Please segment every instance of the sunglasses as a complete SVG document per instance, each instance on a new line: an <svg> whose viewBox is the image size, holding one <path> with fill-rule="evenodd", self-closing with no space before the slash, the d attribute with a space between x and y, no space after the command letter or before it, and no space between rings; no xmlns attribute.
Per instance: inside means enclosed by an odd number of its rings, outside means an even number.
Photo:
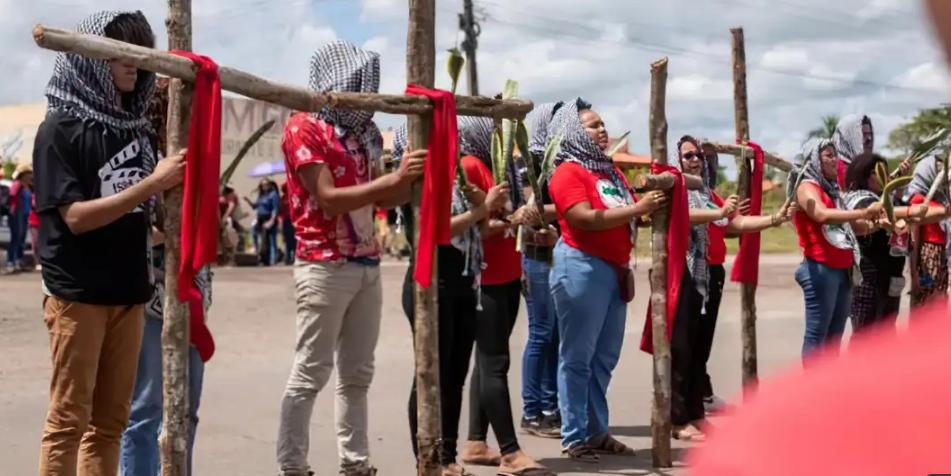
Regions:
<svg viewBox="0 0 951 476"><path fill-rule="evenodd" d="M696 158L696 159L701 160L705 158L703 154L699 152L691 151L686 153L682 156L684 160L692 160Z"/></svg>

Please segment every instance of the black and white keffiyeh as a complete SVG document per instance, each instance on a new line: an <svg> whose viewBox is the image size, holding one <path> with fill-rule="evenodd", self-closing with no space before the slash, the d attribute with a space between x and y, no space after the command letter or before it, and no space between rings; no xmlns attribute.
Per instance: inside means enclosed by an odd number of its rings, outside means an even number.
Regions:
<svg viewBox="0 0 951 476"><path fill-rule="evenodd" d="M549 126L556 112L565 103L559 102L544 103L537 106L525 117L525 123L530 135L529 140L529 153L533 160L539 161L543 156L548 140L549 134Z"/></svg>
<svg viewBox="0 0 951 476"><path fill-rule="evenodd" d="M60 111L86 121L92 121L102 124L111 132L128 132L139 133L150 130L150 123L146 114L155 86L155 74L144 70L138 70L139 77L127 109L116 99L118 94L107 60L89 58L75 53L58 53L55 63L53 74L47 86L48 111ZM134 12L102 11L92 15L81 21L77 27L77 32L90 35L105 36L105 28L120 15Z"/></svg>
<svg viewBox="0 0 951 476"><path fill-rule="evenodd" d="M863 124L867 123L871 128L871 121L868 116L851 114L841 118L837 125L833 134L832 139L838 155L844 162L851 163L853 159L860 155L864 152L864 145Z"/></svg>
<svg viewBox="0 0 951 476"><path fill-rule="evenodd" d="M827 179L822 172L821 157L821 151L826 148L834 145L832 141L828 139L811 139L803 144L801 154L802 162L802 169L801 173L805 175L804 180L808 180L817 183L828 196L835 202L841 202L840 191L836 181Z"/></svg>
<svg viewBox="0 0 951 476"><path fill-rule="evenodd" d="M483 253L481 237L478 226L474 225L461 235L453 236L451 240L451 245L466 255L467 268L463 270L463 275L471 275L475 277L476 286L478 285L483 265ZM394 136L392 154L394 163L399 163L408 143L407 129L405 123L394 130ZM468 209L466 199L459 186L458 182L454 181L452 196L451 212L453 216L465 213Z"/></svg>
<svg viewBox="0 0 951 476"><path fill-rule="evenodd" d="M364 50L346 41L337 40L317 50L311 59L310 87L317 92L340 92L375 93L379 91L380 77L380 59L377 53ZM320 119L333 125L339 139L350 133L355 137L364 149L370 164L377 163L382 154L382 135L373 120L373 112L339 108L326 107L316 114Z"/></svg>
<svg viewBox="0 0 951 476"><path fill-rule="evenodd" d="M479 159L492 170L491 147L491 143L494 126L492 119L484 117L464 116L459 116L458 121L458 128L459 150L464 155L470 155Z"/></svg>
<svg viewBox="0 0 951 476"><path fill-rule="evenodd" d="M691 225L689 229L687 255L687 266L697 291L706 301L708 290L709 269L707 259L707 252L709 244L708 227L706 223L698 225ZM704 162L701 172L701 177L703 181L703 187L698 190L687 190L688 208L702 210L719 208L713 201L711 195L712 191L710 171L705 154L703 158ZM683 171L683 158L680 147L686 141L682 140L678 145L677 151L678 157L676 167ZM715 226L725 226L729 220L725 218L714 222ZM698 153L702 153L698 143L694 142L698 147Z"/></svg>
<svg viewBox="0 0 951 476"><path fill-rule="evenodd" d="M910 201L911 197L916 194L927 195L942 169L943 165L936 156L931 156L919 161L914 170L911 182L906 189L905 200ZM938 189L932 199L946 206L951 205L947 191L947 186L937 188Z"/></svg>
<svg viewBox="0 0 951 476"><path fill-rule="evenodd" d="M592 105L580 97L566 102L558 109L550 123L548 132L549 140L559 137L562 139L560 151L555 159L556 165L565 162L574 162L594 173L602 174L610 178L619 191L625 203L633 204L633 197L620 174L616 169L613 162L589 136L580 120L580 112L591 109Z"/></svg>
<svg viewBox="0 0 951 476"><path fill-rule="evenodd" d="M48 106L47 113L60 112L77 118L86 123L100 124L106 133L111 133L123 137L137 137L141 147L144 169L151 172L156 160L149 137L152 133L151 124L147 115L149 102L155 89L155 74L139 69L135 88L124 108L121 101L117 101L118 93L107 61L89 58L75 53L58 53L52 76L46 88ZM105 37L105 28L120 15L134 12L102 11L89 16L78 24L77 32Z"/></svg>

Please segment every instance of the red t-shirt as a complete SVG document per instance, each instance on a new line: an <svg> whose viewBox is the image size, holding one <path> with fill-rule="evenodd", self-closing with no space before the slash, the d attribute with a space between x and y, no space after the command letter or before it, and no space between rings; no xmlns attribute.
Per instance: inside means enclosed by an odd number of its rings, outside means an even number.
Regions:
<svg viewBox="0 0 951 476"><path fill-rule="evenodd" d="M307 261L337 261L349 258L375 258L380 256L373 223L373 204L369 205L345 214L330 216L320 209L315 198L311 197L302 184L297 173L302 166L310 164L325 164L333 174L335 187L345 187L366 183L372 180L371 172L378 164L371 165L354 137L338 138L332 126L307 113L296 113L287 121L282 140L282 149L285 157L290 213L294 225L297 242L296 256Z"/></svg>
<svg viewBox="0 0 951 476"><path fill-rule="evenodd" d="M504 284L521 279L522 272L521 265L521 255L516 248L516 238L509 234L505 234L483 239L483 254L486 266L481 275L481 285L493 285ZM484 191L488 191L495 184L491 171L481 160L474 156L463 156L461 163L467 179L472 184Z"/></svg>
<svg viewBox="0 0 951 476"><path fill-rule="evenodd" d="M799 239L799 244L803 251L804 256L818 262L835 269L847 269L852 266L854 257L852 249L842 249L832 245L826 238L823 232L823 226L811 219L801 208L794 216L793 220ZM822 189L817 183L803 181L803 185L808 185L816 188L824 205L828 208L836 208L836 204Z"/></svg>
<svg viewBox="0 0 951 476"><path fill-rule="evenodd" d="M563 240L566 244L616 265L627 266L633 248L630 225L624 224L608 230L596 231L588 231L571 227L565 218L566 211L579 203L588 202L593 210L603 210L623 206L624 202L619 196L619 192L610 177L602 174L596 174L573 162L564 162L555 169L549 184L550 194L556 207ZM628 187L626 179L622 179Z"/></svg>
<svg viewBox="0 0 951 476"><path fill-rule="evenodd" d="M727 250L725 242L726 227L717 225L712 222L708 224L708 250L707 259L709 265L722 265L725 261ZM711 200L718 206L722 206L724 202L720 196L715 192L711 191Z"/></svg>
<svg viewBox="0 0 951 476"><path fill-rule="evenodd" d="M925 242L944 246L946 243L946 234L939 223L932 224L925 224L920 226L921 234L921 239ZM912 198L910 203L913 205L918 205L924 203L926 196L922 194L915 194ZM943 205L939 202L932 200L929 205L941 206Z"/></svg>

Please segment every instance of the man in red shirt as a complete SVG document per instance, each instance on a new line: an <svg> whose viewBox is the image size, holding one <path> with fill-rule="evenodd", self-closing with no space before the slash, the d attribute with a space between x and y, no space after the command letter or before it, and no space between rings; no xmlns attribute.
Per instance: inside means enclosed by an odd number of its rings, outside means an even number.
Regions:
<svg viewBox="0 0 951 476"><path fill-rule="evenodd" d="M326 384L335 365L338 378L335 409L341 472L346 476L372 476L377 472L369 463L367 427L367 393L374 369L374 352L378 340L382 300L378 245L373 224L373 206L392 207L408 201L410 184L422 174L425 149L409 153L396 172L383 176L381 158L382 138L369 112L325 108L317 114L296 113L286 123L282 144L286 164L289 206L298 242L294 272L297 292L297 343L294 364L283 397L277 447L277 459L283 476L305 476L311 473L307 460L310 420L316 395ZM317 50L311 62L311 86L315 91L376 92L379 86L379 55L340 40Z"/></svg>

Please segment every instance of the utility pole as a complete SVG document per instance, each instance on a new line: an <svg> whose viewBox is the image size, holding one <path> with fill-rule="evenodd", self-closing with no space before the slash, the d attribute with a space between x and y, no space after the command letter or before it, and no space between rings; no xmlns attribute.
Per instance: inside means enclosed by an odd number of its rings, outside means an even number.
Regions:
<svg viewBox="0 0 951 476"><path fill-rule="evenodd" d="M477 74L476 51L478 45L477 38L481 32L481 26L475 21L473 13L473 0L464 0L464 13L459 15L459 25L461 30L465 32L465 38L461 45L466 55L467 77L470 96L478 96L478 79Z"/></svg>

